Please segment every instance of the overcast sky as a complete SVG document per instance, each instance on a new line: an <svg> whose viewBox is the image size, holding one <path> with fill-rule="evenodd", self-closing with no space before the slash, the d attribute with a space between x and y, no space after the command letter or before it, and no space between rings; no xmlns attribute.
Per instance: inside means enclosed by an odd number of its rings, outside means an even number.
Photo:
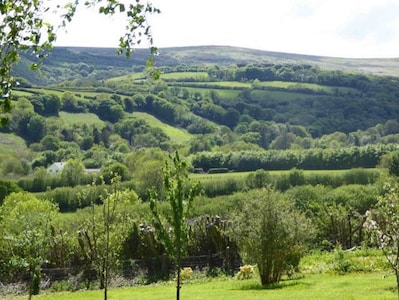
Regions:
<svg viewBox="0 0 399 300"><path fill-rule="evenodd" d="M153 0L152 2L161 10L161 14L152 17L150 21L155 44L159 48L168 47L202 45L226 45L281 52L340 57L399 57L399 0L247 0L243 1L233 0ZM68 32L59 31L57 45L62 46L85 46L116 47L124 26L121 18L109 18L98 15L97 10L80 10L72 24L68 24Z"/></svg>

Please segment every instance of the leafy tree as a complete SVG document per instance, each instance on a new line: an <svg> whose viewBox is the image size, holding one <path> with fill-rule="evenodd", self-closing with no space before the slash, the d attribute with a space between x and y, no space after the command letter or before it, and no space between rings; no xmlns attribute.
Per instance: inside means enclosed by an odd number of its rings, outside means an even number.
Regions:
<svg viewBox="0 0 399 300"><path fill-rule="evenodd" d="M237 239L241 254L246 263L256 263L258 268L262 285L267 285L279 282L283 273L284 272L297 267L300 259L303 254L304 244L309 233L309 227L308 222L304 216L297 212L292 204L288 202L284 195L277 192L269 188L247 195L234 227L234 232Z"/></svg>
<svg viewBox="0 0 399 300"><path fill-rule="evenodd" d="M26 139L30 142L39 142L44 136L46 132L46 122L45 118L39 115L35 114L31 116L27 125L27 134Z"/></svg>
<svg viewBox="0 0 399 300"><path fill-rule="evenodd" d="M122 242L127 238L130 227L130 218L128 212L128 207L133 204L138 202L138 198L136 194L129 190L121 191L119 187L119 177L115 176L112 181L112 190L103 200L102 206L96 206L94 196L86 193L81 196L84 198L91 198L92 203L90 216L81 227L78 238L80 247L83 257L85 271L89 271L94 267L100 280L100 288L104 290L104 300L107 300L108 285L111 271L117 265L118 259L122 249Z"/></svg>
<svg viewBox="0 0 399 300"><path fill-rule="evenodd" d="M118 162L114 162L106 166L101 169L101 175L103 176L104 182L109 185L112 181L112 180L116 175L119 176L121 181L125 181L130 179L129 172L128 168L123 164Z"/></svg>
<svg viewBox="0 0 399 300"><path fill-rule="evenodd" d="M13 181L1 179L0 182L0 207L3 202L3 199L7 196L13 192L17 192L21 191L21 188Z"/></svg>
<svg viewBox="0 0 399 300"><path fill-rule="evenodd" d="M64 186L75 186L84 183L84 166L82 162L80 160L76 159L71 159L66 162L66 163L63 168L61 174L61 179Z"/></svg>
<svg viewBox="0 0 399 300"><path fill-rule="evenodd" d="M399 184L396 182L388 182L384 187L384 193L378 200L376 208L367 212L366 214L367 220L364 225L366 229L368 229L371 234L372 240L383 252L396 277L398 300L399 298Z"/></svg>
<svg viewBox="0 0 399 300"><path fill-rule="evenodd" d="M270 174L266 171L262 169L259 169L254 172L250 173L245 179L246 186L250 189L257 189L265 187L269 184L271 184L271 178Z"/></svg>
<svg viewBox="0 0 399 300"><path fill-rule="evenodd" d="M35 294L39 294L41 273L40 269L42 264L46 261L46 256L50 245L51 227L51 223L57 212L57 208L50 202L46 200L40 200L31 194L19 192L20 193L13 193L5 198L3 205L0 208L0 221L2 225L0 231L1 236L7 241L2 247L7 247L9 255L9 263L11 267L24 270L29 273L30 283L28 288L29 296L29 300Z"/></svg>
<svg viewBox="0 0 399 300"><path fill-rule="evenodd" d="M126 155L124 159L124 163L128 168L132 177L134 182L135 190L139 195L142 199L146 199L147 195L146 191L149 189L153 189L157 191L158 195L161 195L163 190L163 186L162 167L164 166L164 162L168 155L159 148L143 148L136 151L130 153Z"/></svg>
<svg viewBox="0 0 399 300"><path fill-rule="evenodd" d="M11 74L12 67L17 63L21 51L31 51L40 59L44 58L56 39L55 29L54 24L49 23L45 18L45 12L52 9L49 2L42 0L7 0L0 3L0 18L2 21L0 24L0 87L1 93L0 108L0 126L4 126L8 120L7 113L11 112L11 94L14 84L14 80ZM149 25L147 23L147 15L161 12L150 3L144 4L139 0L133 4L125 5L123 1L113 0L91 0L82 2L88 7L99 5L99 13L105 15L112 15L119 13L126 15L127 19L126 31L125 35L120 38L119 45L118 54L124 54L129 57L134 46L141 43L142 37L147 37L152 46L152 38ZM76 0L65 5L64 10L61 10L59 5L57 6L62 25L64 25L72 20L82 1ZM38 61L31 66L31 69L38 69ZM155 54L157 48L151 47L151 54ZM156 72L155 77L159 77ZM149 62L151 65L151 58Z"/></svg>
<svg viewBox="0 0 399 300"><path fill-rule="evenodd" d="M189 227L187 220L191 210L191 206L195 196L199 193L198 183L190 185L188 175L188 167L186 162L180 159L178 152L175 152L175 156L171 158L173 164L172 168L167 161L163 170L164 176L164 186L166 193L166 200L169 205L168 211L163 213L159 210L159 205L160 199L155 190L149 190L150 208L154 221L154 226L165 247L166 251L175 262L176 284L176 300L180 299L181 280L180 275L180 271L182 267L182 258L185 254L187 250L189 235Z"/></svg>
<svg viewBox="0 0 399 300"><path fill-rule="evenodd" d="M47 150L56 151L60 149L61 145L60 146L60 141L58 137L53 135L47 135L43 137L40 142L41 145L43 150Z"/></svg>

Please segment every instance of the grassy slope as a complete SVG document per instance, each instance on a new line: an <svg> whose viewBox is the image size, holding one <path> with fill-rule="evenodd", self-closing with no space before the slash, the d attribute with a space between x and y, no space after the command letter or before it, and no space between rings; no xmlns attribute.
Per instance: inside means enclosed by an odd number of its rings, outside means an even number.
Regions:
<svg viewBox="0 0 399 300"><path fill-rule="evenodd" d="M84 123L90 126L90 125L94 125L99 128L103 128L105 126L104 122L99 119L98 116L92 113L74 113L60 112L59 114L61 119L65 121L65 122L69 124Z"/></svg>
<svg viewBox="0 0 399 300"><path fill-rule="evenodd" d="M171 138L172 142L179 143L184 143L189 141L192 137L193 136L186 131L186 130L174 127L162 122L153 116L149 114L141 112L134 112L132 117L145 120L150 126L162 129L166 135L167 135Z"/></svg>
<svg viewBox="0 0 399 300"><path fill-rule="evenodd" d="M0 133L0 152L1 154L12 153L20 153L28 149L24 140L21 138L13 134Z"/></svg>

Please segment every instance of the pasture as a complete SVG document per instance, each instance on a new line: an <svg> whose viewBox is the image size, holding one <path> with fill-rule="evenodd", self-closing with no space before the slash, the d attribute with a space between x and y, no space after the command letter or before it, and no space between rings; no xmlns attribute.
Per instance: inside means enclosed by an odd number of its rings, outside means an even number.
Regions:
<svg viewBox="0 0 399 300"><path fill-rule="evenodd" d="M10 133L11 134L5 133L0 133L0 153L4 154L11 153L21 153L26 150L28 150L28 149L25 142L22 138Z"/></svg>
<svg viewBox="0 0 399 300"><path fill-rule="evenodd" d="M133 112L133 117L137 119L141 119L145 121L152 127L158 128L162 129L165 134L169 136L172 142L179 143L184 143L189 141L192 137L192 135L186 131L187 130L177 128L162 122L153 116L147 113L141 112Z"/></svg>
<svg viewBox="0 0 399 300"><path fill-rule="evenodd" d="M173 72L169 73L162 73L161 75L161 79L167 81L175 80L176 81L187 81L185 80L194 81L207 81L209 80L209 76L207 72Z"/></svg>
<svg viewBox="0 0 399 300"><path fill-rule="evenodd" d="M105 126L104 122L99 119L98 116L92 113L72 113L62 112L62 111L58 114L60 115L60 119L71 125L79 123L83 123L89 126L92 125L97 127L102 128Z"/></svg>

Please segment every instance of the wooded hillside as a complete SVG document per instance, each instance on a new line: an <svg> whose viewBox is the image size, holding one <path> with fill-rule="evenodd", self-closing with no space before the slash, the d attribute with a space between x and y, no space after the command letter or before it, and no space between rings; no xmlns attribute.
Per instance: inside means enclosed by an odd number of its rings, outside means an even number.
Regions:
<svg viewBox="0 0 399 300"><path fill-rule="evenodd" d="M113 162L122 162L126 153L139 148L158 147L164 150L180 149L186 155L192 155L195 168L226 168L240 170L253 170L265 166L280 166L273 168L282 169L298 168L337 169L357 167L373 167L379 163L381 156L391 151L399 141L398 103L399 89L399 77L394 76L395 59L345 59L295 55L226 47L189 47L187 48L161 49L153 67L146 68L147 50L137 50L130 60L116 56L114 49L56 48L44 62L39 72L28 72L21 67L29 63L30 56L24 55L20 64L13 72L20 82L14 95L15 107L10 116L9 126L2 129L4 140L14 140L9 134L14 133L25 140L27 155L15 154L27 166L2 166L5 174L28 174L33 168L46 167L56 161L65 161L72 157L80 159L87 168L102 168ZM251 168L234 167L242 164L249 157L262 157L261 161L252 164ZM228 162L231 158L222 158L226 152L236 154L235 162ZM281 154L257 154L257 152L284 150ZM337 163L331 163L331 157L350 157ZM155 69L161 73L161 78L155 81L152 75ZM204 151L220 154L202 155ZM376 148L360 149L374 144ZM249 150L251 154L238 154Z"/></svg>

